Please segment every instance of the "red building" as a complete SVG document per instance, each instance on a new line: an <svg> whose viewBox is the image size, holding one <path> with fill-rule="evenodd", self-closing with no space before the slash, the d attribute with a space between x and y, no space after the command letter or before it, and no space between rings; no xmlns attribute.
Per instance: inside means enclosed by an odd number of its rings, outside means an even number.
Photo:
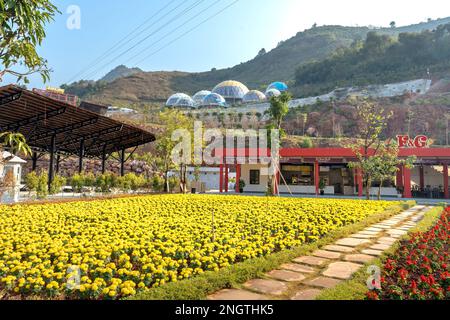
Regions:
<svg viewBox="0 0 450 320"><path fill-rule="evenodd" d="M365 191L361 172L349 168L348 163L356 161L356 157L352 149L338 148L315 148L309 149L289 148L280 150L280 161L275 165L278 183L274 188L276 193L309 194L321 194L320 185L322 181L324 194L333 195L362 196ZM386 182L382 186L382 196L413 198L441 198L450 199L448 166L450 162L450 148L436 148L410 147L400 149L399 157L405 159L411 156L416 156L414 169L400 167L394 182ZM237 150L231 151L223 157L224 163L221 167L220 192L227 192L228 178L225 174L224 167L235 168L238 182L241 178L245 183L244 192L266 192L269 180L269 175L263 173L270 166L257 161L258 157L267 156L269 152L258 151L258 153L247 150L245 152L245 162L237 156ZM375 182L371 191L373 195L378 193L379 185Z"/></svg>

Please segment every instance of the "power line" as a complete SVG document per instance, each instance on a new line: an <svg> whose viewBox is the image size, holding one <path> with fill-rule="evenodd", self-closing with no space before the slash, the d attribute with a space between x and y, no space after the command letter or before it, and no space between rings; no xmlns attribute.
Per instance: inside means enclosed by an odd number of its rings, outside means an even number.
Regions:
<svg viewBox="0 0 450 320"><path fill-rule="evenodd" d="M222 0L217 0L209 6L198 13L193 17L187 21L183 23L177 27L173 29L144 49L140 52L133 56L125 62L127 63L133 60L137 57L139 56L146 51L147 51L158 43L165 39L168 36L172 34L182 28L190 22L201 15L205 12L212 8L214 6Z"/></svg>
<svg viewBox="0 0 450 320"><path fill-rule="evenodd" d="M87 76L88 78L95 75L102 70L123 56L134 49L148 39L166 27L174 22L179 18L191 11L205 1L206 0L197 0L196 2L189 7L185 9L172 19L172 20L158 28L158 29L154 31L142 39L132 46L121 53L105 64L98 68L92 72Z"/></svg>
<svg viewBox="0 0 450 320"><path fill-rule="evenodd" d="M155 51L150 54L136 64L137 65L141 63L159 52L168 47L180 39L196 29L207 22L219 15L235 4L241 0L235 0L234 2L222 9L220 11L204 20L178 37L168 43L162 47Z"/></svg>
<svg viewBox="0 0 450 320"><path fill-rule="evenodd" d="M111 47L105 51L102 55L98 57L94 60L87 66L71 78L67 83L74 81L78 77L82 75L93 67L97 65L97 63L109 56L116 50L121 48L136 38L138 35L131 38L124 42L127 38L131 37L135 32L139 30L154 18L156 17L174 3L179 0L172 0L150 17L143 22ZM163 19L167 14L153 23L148 27L144 30L147 30ZM182 4L183 6L183 2L173 9L171 10L177 10Z"/></svg>

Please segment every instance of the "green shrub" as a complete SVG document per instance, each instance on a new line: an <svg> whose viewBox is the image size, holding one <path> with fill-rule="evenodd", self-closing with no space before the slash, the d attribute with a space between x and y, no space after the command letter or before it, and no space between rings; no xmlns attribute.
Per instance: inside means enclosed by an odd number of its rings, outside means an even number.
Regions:
<svg viewBox="0 0 450 320"><path fill-rule="evenodd" d="M25 184L31 194L32 191L36 191L39 183L39 177L35 171L28 173L25 178Z"/></svg>
<svg viewBox="0 0 450 320"><path fill-rule="evenodd" d="M37 198L40 199L45 199L48 195L48 173L44 171L42 171L38 177L38 183L36 188Z"/></svg>
<svg viewBox="0 0 450 320"><path fill-rule="evenodd" d="M66 183L67 179L63 177L58 175L55 175L52 182L50 183L49 194L53 195L61 192L62 188Z"/></svg>

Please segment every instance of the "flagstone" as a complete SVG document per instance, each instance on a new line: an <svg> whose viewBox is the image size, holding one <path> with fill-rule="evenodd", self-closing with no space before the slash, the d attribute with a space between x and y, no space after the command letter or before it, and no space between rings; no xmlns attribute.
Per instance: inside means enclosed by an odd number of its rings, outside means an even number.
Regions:
<svg viewBox="0 0 450 320"><path fill-rule="evenodd" d="M313 254L314 256L329 259L339 259L341 255L340 253L323 250L316 250Z"/></svg>
<svg viewBox="0 0 450 320"><path fill-rule="evenodd" d="M370 249L367 249L360 251L364 254L375 256L381 256L383 253L383 251Z"/></svg>
<svg viewBox="0 0 450 320"><path fill-rule="evenodd" d="M368 244L372 243L370 242L372 241L365 239L347 238L346 238L336 241L337 246L338 245L340 245L354 247L361 245Z"/></svg>
<svg viewBox="0 0 450 320"><path fill-rule="evenodd" d="M349 253L354 251L354 249L350 247L335 245L328 245L322 248L331 251L341 252L345 253Z"/></svg>
<svg viewBox="0 0 450 320"><path fill-rule="evenodd" d="M248 300L267 300L268 298L263 295L251 292L246 290L236 289L224 289L216 293L209 296L208 295L208 300L227 300L231 301Z"/></svg>
<svg viewBox="0 0 450 320"><path fill-rule="evenodd" d="M405 235L409 232L406 231L397 229L390 229L392 230L388 230L387 233L391 235L401 235L399 236Z"/></svg>
<svg viewBox="0 0 450 320"><path fill-rule="evenodd" d="M356 233L358 234L354 234L350 235L351 238L364 239L372 239L378 237L375 235L371 235Z"/></svg>
<svg viewBox="0 0 450 320"><path fill-rule="evenodd" d="M359 263L366 263L374 259L373 256L368 255L364 254L352 254L350 255L346 255L344 259L346 261L354 262Z"/></svg>
<svg viewBox="0 0 450 320"><path fill-rule="evenodd" d="M352 275L362 267L362 265L350 262L333 262L335 263L331 263L328 267L323 273L324 276L341 279L350 279Z"/></svg>
<svg viewBox="0 0 450 320"><path fill-rule="evenodd" d="M321 276L304 282L304 284L315 287L328 288L332 288L334 287L342 281L343 280L339 280L331 278Z"/></svg>
<svg viewBox="0 0 450 320"><path fill-rule="evenodd" d="M293 260L293 262L298 263L300 263L312 266L322 266L328 262L330 261L327 259L311 256L301 256L303 257L299 257Z"/></svg>
<svg viewBox="0 0 450 320"><path fill-rule="evenodd" d="M303 273L314 273L316 270L313 268L309 266L299 264L295 263L286 263L288 264L284 264L279 268L286 270Z"/></svg>
<svg viewBox="0 0 450 320"><path fill-rule="evenodd" d="M289 282L299 282L305 279L305 276L300 273L286 270L274 270L267 273L265 274L268 276L275 279L284 281Z"/></svg>
<svg viewBox="0 0 450 320"><path fill-rule="evenodd" d="M391 244L384 244L380 243L378 244L377 244L370 246L370 249L377 250L387 250L393 245Z"/></svg>
<svg viewBox="0 0 450 320"><path fill-rule="evenodd" d="M314 300L321 292L321 290L315 289L305 289L297 292L291 299L292 300L299 300L297 301L304 300Z"/></svg>
<svg viewBox="0 0 450 320"><path fill-rule="evenodd" d="M374 232L378 233L383 231L383 229L374 227L372 227L364 229L364 231Z"/></svg>
<svg viewBox="0 0 450 320"><path fill-rule="evenodd" d="M283 295L286 291L288 288L286 284L286 283L280 281L274 280L258 279L254 279L245 283L244 286L246 288L260 293L272 295L277 296Z"/></svg>
<svg viewBox="0 0 450 320"><path fill-rule="evenodd" d="M382 237L377 240L378 243L388 244L392 244L396 242L397 240L398 242L398 240L392 237Z"/></svg>

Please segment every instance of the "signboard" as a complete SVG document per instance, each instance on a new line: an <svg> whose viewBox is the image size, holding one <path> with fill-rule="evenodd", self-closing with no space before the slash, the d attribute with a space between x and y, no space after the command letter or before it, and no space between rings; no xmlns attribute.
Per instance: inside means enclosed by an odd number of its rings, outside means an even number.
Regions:
<svg viewBox="0 0 450 320"><path fill-rule="evenodd" d="M397 141L399 148L427 148L429 145L429 140L427 136L423 135L416 136L415 138L411 138L407 135L400 135L398 136L397 137Z"/></svg>

